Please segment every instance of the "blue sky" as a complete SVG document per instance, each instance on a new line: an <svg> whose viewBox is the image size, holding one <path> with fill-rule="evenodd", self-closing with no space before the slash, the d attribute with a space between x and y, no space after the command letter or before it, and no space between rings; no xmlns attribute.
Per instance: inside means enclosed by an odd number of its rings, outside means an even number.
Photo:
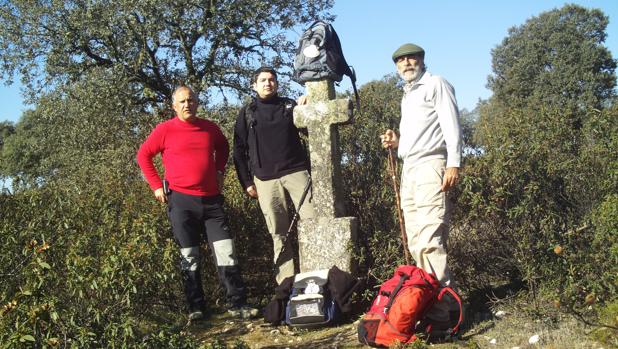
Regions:
<svg viewBox="0 0 618 349"><path fill-rule="evenodd" d="M419 1L391 0L376 1L364 0L338 0L333 11L337 16L333 24L341 40L346 60L356 69L358 82L361 85L395 71L391 58L392 53L403 43L411 42L422 46L426 52L425 61L430 71L447 79L455 87L459 108L474 109L479 98L485 99L492 94L486 88L487 76L491 74L491 50L501 43L508 33L510 27L523 25L527 19L555 8L559 8L568 3L575 3L585 7L601 9L609 18L610 22L606 31L608 35L605 43L612 53L614 59L618 58L618 0L582 1L524 0L458 0ZM349 86L342 83L341 87L345 89Z"/></svg>
<svg viewBox="0 0 618 349"><path fill-rule="evenodd" d="M575 3L585 7L601 9L611 19L606 32L608 36L605 43L612 53L614 59L618 58L618 0L565 1L549 0L467 0L441 0L429 1L397 0L337 0L332 12L337 17L333 24L341 40L346 59L356 70L359 86L393 72L395 67L390 58L393 51L403 43L412 42L422 46L426 52L426 62L431 72L446 78L455 88L460 108L473 109L480 98L485 100L491 93L485 88L487 77L491 72L491 50L503 41L510 27L522 25L527 19L568 3ZM6 86L0 84L0 121L8 120L16 122L25 107L18 85ZM347 77L337 90L345 90L351 88Z"/></svg>

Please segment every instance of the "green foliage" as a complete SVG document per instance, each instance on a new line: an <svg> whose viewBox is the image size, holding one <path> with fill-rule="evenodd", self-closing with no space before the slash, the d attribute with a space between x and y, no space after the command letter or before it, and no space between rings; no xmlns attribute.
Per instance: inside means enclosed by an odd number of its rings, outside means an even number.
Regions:
<svg viewBox="0 0 618 349"><path fill-rule="evenodd" d="M618 126L614 121L618 115L618 106L599 112L595 112L584 127L585 133L585 140L577 168L570 176L573 198L581 205L577 210L583 217L579 229L571 230L558 242L564 251L560 254L566 275L558 291L562 304L568 309L577 313L582 312L593 316L597 310L596 306L588 307L594 303L604 303L616 299L618 295L618 185L617 177L618 157L616 153L618 146Z"/></svg>
<svg viewBox="0 0 618 349"><path fill-rule="evenodd" d="M0 297L5 302L0 321L0 341L11 347L20 347L24 336L31 336L38 347L56 341L83 347L139 344L145 334L140 328L151 320L158 309L178 309L176 289L160 286L180 283L176 267L177 251L159 207L145 202L142 197L148 195L120 170L124 161L120 160L114 164L90 164L86 167L72 169L72 174L65 173L62 181L52 181L42 188L2 196L2 219L0 228L9 238L2 241ZM119 154L108 153L103 155L113 158Z"/></svg>
<svg viewBox="0 0 618 349"><path fill-rule="evenodd" d="M133 105L130 98L131 87L118 81L104 71L93 70L82 80L43 97L35 110L29 111L17 125L15 133L8 138L2 156L2 172L14 179L14 195L1 195L0 231L8 237L1 242L4 253L0 257L0 298L4 306L0 320L0 341L10 347L19 347L32 340L35 346L73 345L79 347L112 347L116 346L147 347L195 347L191 339L175 330L167 330L151 324L177 321L172 317L183 312L178 287L161 287L168 284L176 286L181 283L177 268L177 250L162 208L152 199L152 194L140 177L134 160L137 144L158 120Z"/></svg>
<svg viewBox="0 0 618 349"><path fill-rule="evenodd" d="M614 74L616 63L612 58L610 52L603 44L607 35L605 31L609 19L600 10L583 8L577 5L567 5L561 8L542 13L538 16L530 18L524 25L511 28L508 35L499 46L492 50L492 65L493 73L487 84L494 94L493 98L510 107L523 107L531 102L567 109L567 112L590 107L599 108L615 94L616 78Z"/></svg>
<svg viewBox="0 0 618 349"><path fill-rule="evenodd" d="M173 2L159 0L99 2L68 1L35 2L18 0L2 3L0 9L0 55L2 78L9 79L17 72L21 73L23 82L35 95L38 87L61 81L74 81L93 68L98 67L117 72L119 80L136 84L140 92L133 100L141 105L161 103L169 99L174 86L183 83L192 86L196 92L205 92L203 101L207 101L207 92L248 92L248 76L257 64L262 63L280 67L290 65L295 43L288 39L286 32L297 25L303 25L318 18L330 18L326 11L334 5L332 0L306 1L299 0L245 1L215 1L197 0Z"/></svg>
<svg viewBox="0 0 618 349"><path fill-rule="evenodd" d="M475 241L485 248L474 248L468 253L486 250L490 253L471 256L478 261L475 271L502 270L533 283L541 279L545 285L572 287L575 281L589 283L604 273L611 275L611 263L595 263L593 255L606 260L605 251L615 243L615 239L606 239L608 234L589 226L589 219L595 215L592 209L604 201L606 196L616 192L615 172L617 128L608 124L617 117L615 109L589 113L585 118L590 121L580 129L569 128L570 115L560 110L545 108L540 110L512 111L489 122L482 120L477 133L483 136L485 153L480 157L472 159L466 164L466 175L462 182L462 193L459 199L457 223L465 226L469 242ZM567 264L578 270L565 270L553 250L558 245L579 256L576 262ZM604 248L591 248L589 244L597 239L605 242ZM613 290L604 299L617 296ZM585 272L590 267L590 273Z"/></svg>
<svg viewBox="0 0 618 349"><path fill-rule="evenodd" d="M601 343L606 345L609 347L614 347L618 346L618 300L616 300L608 304L600 310L599 321L602 327L595 329L592 336Z"/></svg>
<svg viewBox="0 0 618 349"><path fill-rule="evenodd" d="M176 330L161 330L161 324L176 321L185 312L177 264L178 252L163 208L154 199L150 190L139 174L135 159L136 148L159 119L140 110L127 97L130 87L117 81L117 88L111 88L109 75L91 72L88 79L43 98L37 109L29 112L17 125L17 132L9 138L3 156L3 171L15 179L14 195L1 195L0 229L7 238L0 245L6 253L0 255L0 306L4 306L0 323L0 342L15 348L33 338L37 346L52 343L66 344L75 343L80 347L130 346L157 347L196 347L191 337ZM244 218L231 220L232 229L236 232L241 264L258 268L246 278L250 295L260 295L258 302L265 303L274 287L271 281L271 260L262 252L272 250L263 220L255 202L248 200L238 186L231 170L226 179L226 197L231 217ZM209 260L210 251L204 251L204 286L213 307L224 302L214 266ZM205 111L222 124L231 140L231 126L238 109L223 108Z"/></svg>
<svg viewBox="0 0 618 349"><path fill-rule="evenodd" d="M79 148L68 154L59 154L53 159L58 165L53 176L47 177L43 185L31 187L21 186L14 195L1 195L0 229L7 237L0 246L6 252L0 256L0 295L2 310L0 325L0 342L17 347L32 337L38 346L47 343L76 343L81 347L124 346L163 347L196 347L192 339L176 330L161 330L159 323L174 322L185 312L177 263L178 253L164 210L154 199L150 190L140 176L134 160L136 145L135 135L126 136L126 146L121 143L122 135L117 129L115 141L104 140L109 134L103 126L94 128L89 138L76 131L84 128L78 113L70 120L75 123L75 134L63 134L60 128L38 133L41 142L51 142L54 136L64 136L56 150L72 149L68 144ZM226 180L226 200L232 229L235 233L241 266L251 266L245 278L251 295L259 303L267 302L273 288L270 257L263 252L272 250L262 217L255 201L247 199L230 170ZM204 287L213 308L224 302L214 266L209 260L209 251L204 251ZM238 109L221 108L219 114L213 113L213 118L230 118ZM96 152L90 146L95 142L103 142ZM46 153L42 156L49 160L55 153ZM79 137L79 142L68 141L68 137ZM224 131L230 136L231 128Z"/></svg>
<svg viewBox="0 0 618 349"><path fill-rule="evenodd" d="M563 308L584 318L595 318L599 310L604 304L617 300L618 291L618 194L611 194L596 208L590 212L590 220L592 224L573 231L568 231L562 238L562 242L559 249L553 249L562 264L562 277L558 278L560 283L556 293Z"/></svg>
<svg viewBox="0 0 618 349"><path fill-rule="evenodd" d="M479 106L472 111L468 111L464 109L460 111L460 126L462 129L462 136L464 148L463 150L464 156L469 155L478 155L481 150L479 145L474 141L474 136L476 125L478 121L479 115Z"/></svg>
<svg viewBox="0 0 618 349"><path fill-rule="evenodd" d="M612 103L615 64L606 48L602 46L607 18L599 11L569 5L529 20L524 26L512 30L501 46L494 51L494 76L489 80L495 96L480 106L480 117L473 140L481 150L467 159L456 215L457 234L465 234L466 242L451 244L457 270L465 272L467 263L474 267L463 279L472 284L499 282L500 270L513 281L524 279L533 294L538 295L540 289L550 290L558 297L563 308L585 319L594 319L596 309L590 304L609 302L618 296L616 285L616 239L615 219L617 184L616 176L618 127L615 122L618 110Z"/></svg>
<svg viewBox="0 0 618 349"><path fill-rule="evenodd" d="M215 339L212 343L209 343L201 346L200 348L207 349L246 349L250 348L250 346L242 340L238 339L233 343L229 346L223 340L219 339Z"/></svg>
<svg viewBox="0 0 618 349"><path fill-rule="evenodd" d="M2 121L4 122L0 122L0 154L1 154L6 138L15 132L15 129L14 124L8 121Z"/></svg>
<svg viewBox="0 0 618 349"><path fill-rule="evenodd" d="M132 102L133 90L130 85L104 70L92 70L80 80L73 84L60 87L54 91L41 97L35 109L26 111L15 127L15 132L7 138L1 155L0 174L15 179L15 187L44 182L57 175L58 171L77 164L82 161L90 162L99 157L99 151L134 147L150 130L155 123L162 120L143 110Z"/></svg>

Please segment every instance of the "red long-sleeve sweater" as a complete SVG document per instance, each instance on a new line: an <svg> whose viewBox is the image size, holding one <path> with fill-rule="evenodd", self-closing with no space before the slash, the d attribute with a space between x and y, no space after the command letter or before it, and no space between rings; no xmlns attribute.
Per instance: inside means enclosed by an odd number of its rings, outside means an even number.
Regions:
<svg viewBox="0 0 618 349"><path fill-rule="evenodd" d="M202 119L196 119L190 123L176 117L158 125L152 132L138 150L137 161L151 189L155 190L162 187L162 182L152 160L160 152L165 170L165 177L169 183L170 189L190 195L205 196L211 196L219 194L216 171L224 171L229 155L229 145L227 139L215 123Z"/></svg>

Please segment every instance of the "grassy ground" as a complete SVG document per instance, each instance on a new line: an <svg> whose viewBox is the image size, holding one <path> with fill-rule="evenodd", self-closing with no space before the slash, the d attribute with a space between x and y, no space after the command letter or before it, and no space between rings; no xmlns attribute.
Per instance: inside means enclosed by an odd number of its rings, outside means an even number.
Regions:
<svg viewBox="0 0 618 349"><path fill-rule="evenodd" d="M509 284L465 295L467 306L464 328L458 340L448 343L427 344L420 342L404 347L414 349L423 349L427 348L446 349L465 348L518 349L618 349L618 330L606 328L603 336L594 336L600 329L588 327L554 308L553 303L536 301L537 304L530 304L528 294L521 285L513 285ZM205 349L288 348L310 349L315 348L367 348L358 342L356 328L360 315L345 323L338 326L309 330L296 329L285 326L274 327L264 323L262 319L244 320L233 319L225 314L219 314L215 313L208 320L191 324L185 324L186 319L159 319L159 323L177 323L179 327L191 334L201 343ZM275 285L262 282L273 278L268 272L256 273L247 274L247 285L253 285L248 294L268 295ZM269 261L260 256L251 258L250 265L256 265L255 270L268 270ZM618 303L607 317L618 326ZM251 299L252 304L265 305L270 300L266 295L258 299ZM224 295L221 289L207 290L207 294L218 293L220 298ZM530 337L539 336L539 341L534 344L529 344ZM361 314L369 305L360 305L357 313ZM602 343L596 342L593 338L610 338ZM265 267L257 267L261 262Z"/></svg>
<svg viewBox="0 0 618 349"><path fill-rule="evenodd" d="M418 343L404 347L417 349L428 348L444 349L465 348L508 348L583 349L618 348L618 342L604 345L594 341L589 334L594 329L586 327L570 317L556 313L543 317L525 312L517 311L517 305L507 304L500 307L501 312L499 317L488 314L471 314L464 330L459 339L454 342L433 344ZM241 320L233 319L226 315L215 315L206 321L187 325L186 329L198 339L207 348L305 348L364 348L357 340L356 322L352 321L338 326L311 330L295 329L284 326L273 327L265 324L261 319L251 320ZM539 342L529 345L529 339L535 335L539 336Z"/></svg>

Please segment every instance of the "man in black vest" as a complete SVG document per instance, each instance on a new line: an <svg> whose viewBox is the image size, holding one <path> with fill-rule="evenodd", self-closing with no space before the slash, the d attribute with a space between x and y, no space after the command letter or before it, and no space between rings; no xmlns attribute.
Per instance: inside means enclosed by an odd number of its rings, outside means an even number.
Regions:
<svg viewBox="0 0 618 349"><path fill-rule="evenodd" d="M293 122L293 112L296 102L288 98L278 96L277 91L278 85L276 71L269 67L261 67L253 73L252 86L257 95L249 104L241 108L235 125L234 140L234 161L238 177L242 187L250 197L257 198L266 221L269 232L273 238L275 266L277 270L276 280L279 285L286 277L294 275L293 252L286 235L290 224L286 196L289 195L295 207L299 208L299 203L309 180L309 162L306 151L301 142L298 130ZM301 219L315 217L310 189L299 211ZM304 103L305 99L300 97L299 102Z"/></svg>

